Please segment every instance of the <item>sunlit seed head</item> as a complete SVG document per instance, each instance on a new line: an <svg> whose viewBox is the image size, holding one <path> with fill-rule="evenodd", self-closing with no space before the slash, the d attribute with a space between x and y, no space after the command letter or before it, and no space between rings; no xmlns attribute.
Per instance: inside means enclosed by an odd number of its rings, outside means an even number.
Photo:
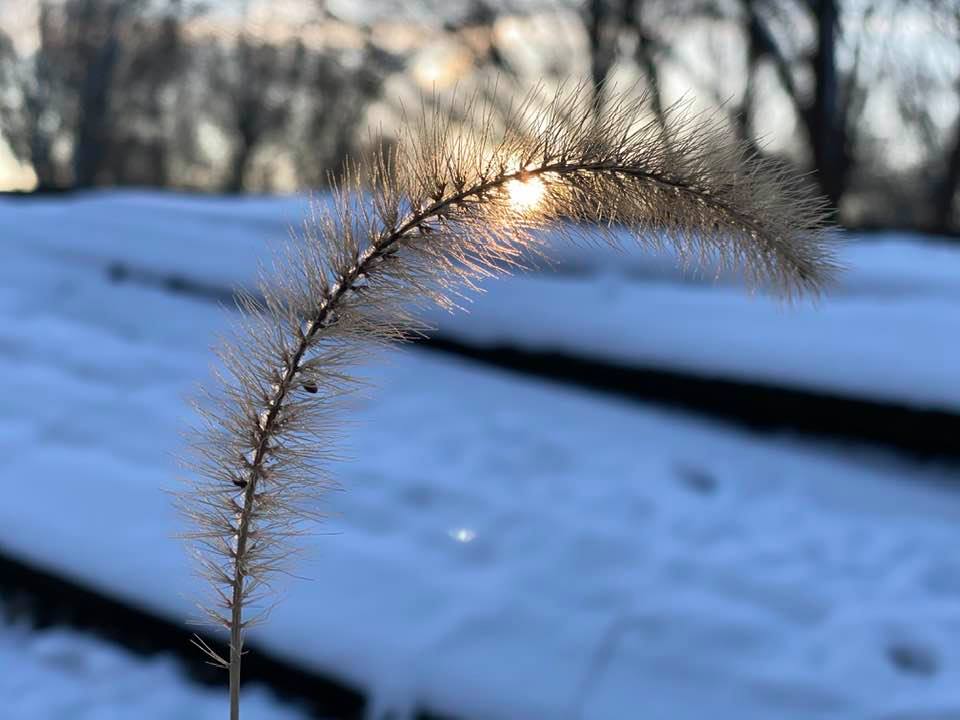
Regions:
<svg viewBox="0 0 960 720"><path fill-rule="evenodd" d="M514 210L521 212L527 212L536 208L542 202L546 189L544 183L539 177L530 177L523 180L518 179L510 180L505 186L507 191L510 204Z"/></svg>

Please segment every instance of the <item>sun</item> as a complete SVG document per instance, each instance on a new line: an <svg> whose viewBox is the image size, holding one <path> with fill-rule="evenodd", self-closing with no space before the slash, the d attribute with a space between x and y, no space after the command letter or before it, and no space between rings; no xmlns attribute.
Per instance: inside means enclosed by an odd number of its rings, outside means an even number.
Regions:
<svg viewBox="0 0 960 720"><path fill-rule="evenodd" d="M542 180L538 177L530 177L522 180L518 179L511 180L505 185L512 208L520 212L532 211L542 201L546 189Z"/></svg>

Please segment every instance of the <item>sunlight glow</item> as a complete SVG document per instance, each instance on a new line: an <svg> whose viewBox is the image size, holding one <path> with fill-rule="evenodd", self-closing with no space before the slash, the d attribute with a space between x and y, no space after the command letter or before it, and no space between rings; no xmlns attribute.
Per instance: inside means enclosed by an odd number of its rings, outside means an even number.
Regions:
<svg viewBox="0 0 960 720"><path fill-rule="evenodd" d="M510 180L506 185L510 203L515 210L522 212L533 210L542 201L546 189L542 180L538 177L532 177L524 180Z"/></svg>
<svg viewBox="0 0 960 720"><path fill-rule="evenodd" d="M22 163L16 158L0 133L0 191L31 191L36 188L38 179L32 167L27 163Z"/></svg>
<svg viewBox="0 0 960 720"><path fill-rule="evenodd" d="M459 528L449 531L450 537L460 543L470 543L476 536L476 532L469 528Z"/></svg>
<svg viewBox="0 0 960 720"><path fill-rule="evenodd" d="M471 57L461 48L439 43L428 47L419 53L414 60L412 67L413 78L423 88L432 90L451 86L464 76L472 66Z"/></svg>

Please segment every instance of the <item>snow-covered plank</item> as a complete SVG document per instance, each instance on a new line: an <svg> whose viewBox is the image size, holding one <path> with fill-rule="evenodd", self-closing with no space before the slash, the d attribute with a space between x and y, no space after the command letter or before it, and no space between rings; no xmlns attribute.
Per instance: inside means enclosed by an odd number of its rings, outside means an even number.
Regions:
<svg viewBox="0 0 960 720"><path fill-rule="evenodd" d="M56 628L34 630L25 625L0 624L0 694L4 720L107 720L125 718L141 720L218 720L224 716L228 701L226 691L209 689L190 682L172 659L160 657L146 659L85 634ZM244 714L265 720L302 720L309 716L291 705L280 702L263 688L255 686L247 689L244 699Z"/></svg>
<svg viewBox="0 0 960 720"><path fill-rule="evenodd" d="M735 273L683 270L672 255L650 256L625 241L625 251L556 247L557 271L524 275L498 282L496 289L469 304L469 313L432 318L444 336L465 342L510 345L526 349L559 352L627 366L685 372L705 377L751 382L929 410L960 411L960 247L902 234L843 241L839 258L847 269L821 299L789 305L760 293L748 294ZM269 246L283 241L308 213L304 198L222 199L141 193L102 193L57 200L0 201L0 233L10 241L102 270L114 262L225 289L253 283L258 262L269 263Z"/></svg>

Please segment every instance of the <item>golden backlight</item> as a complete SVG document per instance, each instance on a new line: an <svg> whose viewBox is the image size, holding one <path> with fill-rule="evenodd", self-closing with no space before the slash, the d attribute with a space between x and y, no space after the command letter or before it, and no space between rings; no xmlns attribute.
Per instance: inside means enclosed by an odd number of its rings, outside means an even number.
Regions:
<svg viewBox="0 0 960 720"><path fill-rule="evenodd" d="M524 180L510 180L506 185L510 203L514 210L521 212L531 211L542 201L546 189L542 180L538 177L531 177Z"/></svg>

